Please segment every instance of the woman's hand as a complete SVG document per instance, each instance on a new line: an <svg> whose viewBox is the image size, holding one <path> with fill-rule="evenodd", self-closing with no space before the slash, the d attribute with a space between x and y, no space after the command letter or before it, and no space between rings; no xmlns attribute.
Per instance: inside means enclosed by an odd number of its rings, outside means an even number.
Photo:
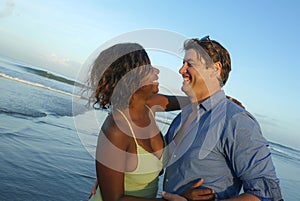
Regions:
<svg viewBox="0 0 300 201"><path fill-rule="evenodd" d="M213 190L208 188L201 189L197 188L202 185L204 182L204 180L202 179L200 180L187 189L180 195L164 192L162 192L162 194L163 198L169 201L189 201L195 200L202 201L214 201L215 199L215 195Z"/></svg>
<svg viewBox="0 0 300 201"><path fill-rule="evenodd" d="M226 96L227 98L238 105L244 109L245 109L245 107L241 102L236 99L229 96Z"/></svg>
<svg viewBox="0 0 300 201"><path fill-rule="evenodd" d="M193 200L210 201L214 201L215 199L215 195L213 190L208 188L203 188L199 189L198 187L202 185L204 182L204 180L202 179L200 180L192 185L192 186L185 190L181 195L187 199L188 200Z"/></svg>
<svg viewBox="0 0 300 201"><path fill-rule="evenodd" d="M98 185L98 181L96 180L94 185L89 196L89 200L94 194L95 196L97 189Z"/></svg>
<svg viewBox="0 0 300 201"><path fill-rule="evenodd" d="M162 196L165 200L172 201L188 201L187 199L179 195L165 192L165 191L162 192Z"/></svg>

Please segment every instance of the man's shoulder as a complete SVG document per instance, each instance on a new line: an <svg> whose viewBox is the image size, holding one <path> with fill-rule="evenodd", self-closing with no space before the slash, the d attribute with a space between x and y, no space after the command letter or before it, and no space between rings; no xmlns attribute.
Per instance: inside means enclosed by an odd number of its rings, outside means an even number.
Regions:
<svg viewBox="0 0 300 201"><path fill-rule="evenodd" d="M230 129L231 128L246 128L250 129L255 127L259 128L260 127L258 122L254 116L250 112L231 101L230 100L226 100L226 118L225 122L226 128ZM227 126L230 125L229 127Z"/></svg>
<svg viewBox="0 0 300 201"><path fill-rule="evenodd" d="M244 108L240 106L232 101L228 99L226 99L225 102L226 116L229 118L231 118L237 115L243 115L241 116L245 115L250 117L254 119L255 119L253 115L248 111Z"/></svg>
<svg viewBox="0 0 300 201"><path fill-rule="evenodd" d="M240 113L247 113L247 111L243 108L232 101L228 99L225 99L226 109L228 113L229 114L234 115Z"/></svg>

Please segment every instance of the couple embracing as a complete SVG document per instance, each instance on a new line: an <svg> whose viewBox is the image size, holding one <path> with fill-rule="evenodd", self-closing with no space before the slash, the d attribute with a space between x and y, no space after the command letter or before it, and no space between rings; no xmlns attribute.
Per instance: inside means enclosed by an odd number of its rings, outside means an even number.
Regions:
<svg viewBox="0 0 300 201"><path fill-rule="evenodd" d="M158 69L152 66L147 53L143 47L136 43L120 43L110 47L101 52L94 62L90 72L90 86L93 92L90 101L95 108L108 110L109 114L102 125L98 138L96 154L96 164L97 182L90 198L91 201L123 201L130 200L135 201L184 200L218 200L277 201L282 200L279 183L271 157L267 142L262 135L260 127L255 118L236 100L226 96L222 88L225 84L231 70L231 62L229 53L221 44L207 36L201 39L189 39L185 41L184 46L185 54L182 66L179 71L183 78L182 91L188 96L172 96L159 94ZM173 121L164 137L155 122L155 112L182 110ZM164 172L163 194L161 198L157 196L158 184L158 176Z"/></svg>

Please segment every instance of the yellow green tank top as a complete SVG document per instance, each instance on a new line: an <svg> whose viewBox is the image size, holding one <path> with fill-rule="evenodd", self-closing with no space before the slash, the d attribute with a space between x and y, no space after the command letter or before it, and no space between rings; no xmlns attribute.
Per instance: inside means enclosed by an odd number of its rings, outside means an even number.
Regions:
<svg viewBox="0 0 300 201"><path fill-rule="evenodd" d="M137 167L134 171L130 172L124 172L124 185L125 195L129 195L138 197L149 198L155 198L157 193L158 187L158 178L159 174L162 169L162 158L158 159L155 155L147 151L141 146L138 143L132 127L129 121L125 115L122 111L118 110L124 118L128 124L137 147L137 154L138 160ZM91 197L89 201L102 201L101 193L98 185L96 194ZM150 108L149 109L152 114L154 119L154 115Z"/></svg>

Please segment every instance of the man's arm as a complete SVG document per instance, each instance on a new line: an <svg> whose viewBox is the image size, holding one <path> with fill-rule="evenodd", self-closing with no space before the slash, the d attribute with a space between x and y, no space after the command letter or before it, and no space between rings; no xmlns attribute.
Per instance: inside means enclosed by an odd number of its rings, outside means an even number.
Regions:
<svg viewBox="0 0 300 201"><path fill-rule="evenodd" d="M243 188L245 193L228 200L267 200L269 199L278 200L282 199L279 184L279 180L276 176L275 168L272 161L270 151L268 147L268 143L262 135L259 124L252 115L246 112L235 114L230 121L227 132L227 136L224 150L229 162L230 163L235 174L243 183Z"/></svg>

